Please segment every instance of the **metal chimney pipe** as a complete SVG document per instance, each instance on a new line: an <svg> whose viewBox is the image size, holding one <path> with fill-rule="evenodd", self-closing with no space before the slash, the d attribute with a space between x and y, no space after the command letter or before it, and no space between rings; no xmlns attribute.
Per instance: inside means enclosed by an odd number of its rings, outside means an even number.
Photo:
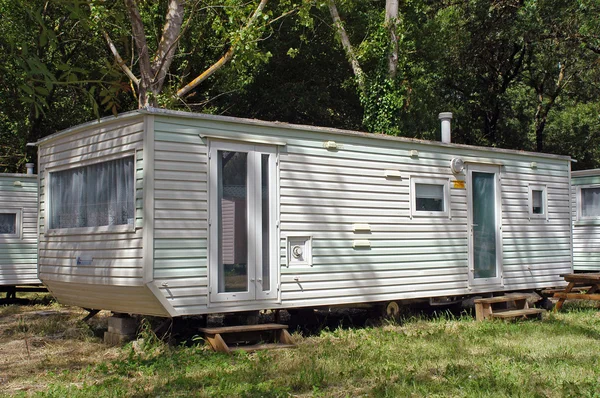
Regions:
<svg viewBox="0 0 600 398"><path fill-rule="evenodd" d="M34 163L26 163L27 175L33 175L34 173Z"/></svg>
<svg viewBox="0 0 600 398"><path fill-rule="evenodd" d="M451 143L451 122L453 115L451 112L443 112L439 113L438 117L441 121L441 143Z"/></svg>

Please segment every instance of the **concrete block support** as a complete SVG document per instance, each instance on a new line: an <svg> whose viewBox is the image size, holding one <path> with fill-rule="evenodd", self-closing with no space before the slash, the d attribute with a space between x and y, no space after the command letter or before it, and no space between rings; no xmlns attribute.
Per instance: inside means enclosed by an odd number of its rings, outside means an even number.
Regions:
<svg viewBox="0 0 600 398"><path fill-rule="evenodd" d="M136 335L138 326L138 321L134 318L126 316L111 316L108 320L108 331L104 335L104 343L111 345L119 345L134 339Z"/></svg>

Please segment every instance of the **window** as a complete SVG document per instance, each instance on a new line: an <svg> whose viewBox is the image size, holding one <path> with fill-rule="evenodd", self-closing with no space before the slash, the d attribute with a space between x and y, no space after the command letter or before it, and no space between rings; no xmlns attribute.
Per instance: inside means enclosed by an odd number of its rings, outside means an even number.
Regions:
<svg viewBox="0 0 600 398"><path fill-rule="evenodd" d="M50 217L49 224L49 229L127 225L134 225L135 209L134 197L135 193L135 184L134 155L124 158L56 172L51 172L49 176Z"/></svg>
<svg viewBox="0 0 600 398"><path fill-rule="evenodd" d="M21 238L21 209L0 209L0 239L7 238Z"/></svg>
<svg viewBox="0 0 600 398"><path fill-rule="evenodd" d="M600 217L600 187L589 187L581 187L579 196L580 208L580 218L596 218Z"/></svg>
<svg viewBox="0 0 600 398"><path fill-rule="evenodd" d="M443 185L427 184L423 184L415 183L416 197L416 211L423 211L444 212L444 189Z"/></svg>
<svg viewBox="0 0 600 398"><path fill-rule="evenodd" d="M528 206L529 218L548 218L547 209L547 191L546 186L530 185L529 188L529 197Z"/></svg>
<svg viewBox="0 0 600 398"><path fill-rule="evenodd" d="M449 206L450 202L449 189L449 180L443 179L415 178L411 178L411 216L442 216L444 217L449 215Z"/></svg>

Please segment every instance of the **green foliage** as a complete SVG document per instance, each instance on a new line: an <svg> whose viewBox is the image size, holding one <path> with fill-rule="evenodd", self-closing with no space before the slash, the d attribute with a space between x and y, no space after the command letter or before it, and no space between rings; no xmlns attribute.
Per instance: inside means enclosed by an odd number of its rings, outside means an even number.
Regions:
<svg viewBox="0 0 600 398"><path fill-rule="evenodd" d="M438 112L453 111L453 142L569 154L580 161L575 167L600 167L600 157L596 150L597 121L591 114L600 92L597 83L600 77L600 3L594 0L563 1L559 0L429 2L414 0L401 2L395 32L398 42L398 65L396 75L389 73L388 57L393 48L388 25L384 22L385 0L336 0L336 4L364 74L364 87L359 87L332 26L327 2L290 0L269 3L253 24L247 24L259 1L219 0L186 1L184 23L174 59L161 92L153 94L160 107L370 131L432 140L439 138ZM35 158L35 153L24 145L56 131L96 117L137 108L137 87L125 76L109 50L102 32L108 33L128 67L139 76L138 57L133 46L130 24L123 1L83 0L0 0L0 107L0 171L21 171L25 162ZM165 21L168 0L138 2L151 55L157 49ZM174 94L221 58L231 48L234 53L233 59L181 100Z"/></svg>

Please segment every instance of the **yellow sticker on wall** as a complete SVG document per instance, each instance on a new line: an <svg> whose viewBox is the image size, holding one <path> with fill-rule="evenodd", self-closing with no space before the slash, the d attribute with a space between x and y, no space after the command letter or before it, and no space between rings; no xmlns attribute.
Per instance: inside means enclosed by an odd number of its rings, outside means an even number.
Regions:
<svg viewBox="0 0 600 398"><path fill-rule="evenodd" d="M454 180L453 183L453 188L458 189L465 189L465 181L461 180Z"/></svg>

